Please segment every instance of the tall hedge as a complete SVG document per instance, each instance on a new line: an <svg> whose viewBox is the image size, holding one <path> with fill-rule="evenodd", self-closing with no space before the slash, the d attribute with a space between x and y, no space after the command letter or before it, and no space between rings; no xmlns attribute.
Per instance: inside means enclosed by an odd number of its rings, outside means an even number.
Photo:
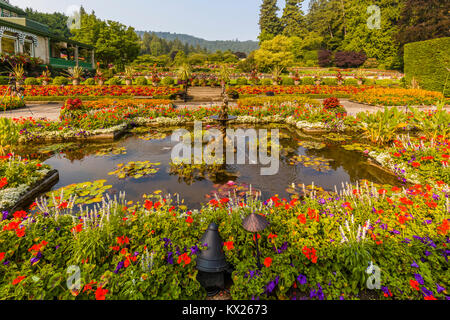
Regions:
<svg viewBox="0 0 450 320"><path fill-rule="evenodd" d="M404 50L405 75L407 84L410 84L413 77L417 80L422 89L442 92L447 81L446 95L450 94L450 72L446 69L450 69L450 37L444 37L425 41L410 43L405 45Z"/></svg>

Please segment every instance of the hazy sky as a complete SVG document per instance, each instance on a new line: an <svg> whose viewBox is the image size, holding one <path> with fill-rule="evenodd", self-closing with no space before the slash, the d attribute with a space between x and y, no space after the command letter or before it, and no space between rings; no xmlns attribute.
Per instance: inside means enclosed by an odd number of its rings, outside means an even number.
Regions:
<svg viewBox="0 0 450 320"><path fill-rule="evenodd" d="M93 10L100 19L111 19L133 27L138 30L163 31L189 34L209 40L229 40L233 39L246 40L256 40L259 33L258 21L259 17L259 7L263 0L10 0L10 3L22 8L30 7L41 12L66 12L72 6L83 6L89 13ZM278 0L278 7L283 8L286 0ZM308 0L304 4L304 11L306 11Z"/></svg>

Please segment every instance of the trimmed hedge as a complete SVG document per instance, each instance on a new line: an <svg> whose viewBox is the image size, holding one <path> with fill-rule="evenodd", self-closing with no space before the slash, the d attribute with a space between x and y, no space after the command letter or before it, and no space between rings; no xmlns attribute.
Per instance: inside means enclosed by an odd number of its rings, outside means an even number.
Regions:
<svg viewBox="0 0 450 320"><path fill-rule="evenodd" d="M441 38L406 44L404 48L404 66L406 79L406 83L409 84L414 77L418 82L422 89L443 92L449 73L450 72L446 69L450 67L450 37L444 37L446 38ZM447 82L447 89L445 93L447 97L450 93L450 84Z"/></svg>
<svg viewBox="0 0 450 320"><path fill-rule="evenodd" d="M66 78L61 76L57 76L59 77L55 77L53 81L53 85L67 85L69 83L69 79Z"/></svg>
<svg viewBox="0 0 450 320"><path fill-rule="evenodd" d="M146 78L144 77L138 77L136 80L136 84L140 86L144 86L148 85L148 82Z"/></svg>
<svg viewBox="0 0 450 320"><path fill-rule="evenodd" d="M36 78L32 77L28 77L30 78L26 78L24 84L27 85L39 85L39 82Z"/></svg>

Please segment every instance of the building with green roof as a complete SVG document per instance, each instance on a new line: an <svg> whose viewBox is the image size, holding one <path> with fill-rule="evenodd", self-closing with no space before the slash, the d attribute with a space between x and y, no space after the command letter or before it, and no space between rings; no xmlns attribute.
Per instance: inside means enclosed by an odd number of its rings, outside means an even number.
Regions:
<svg viewBox="0 0 450 320"><path fill-rule="evenodd" d="M79 66L88 69L95 69L94 47L75 41L69 39L65 39L55 35L47 25L26 18L25 12L21 9L10 4L8 0L0 0L0 52L3 54L15 55L13 54L26 54L32 57L43 59L42 60L45 65L49 65L55 68L65 68Z"/></svg>

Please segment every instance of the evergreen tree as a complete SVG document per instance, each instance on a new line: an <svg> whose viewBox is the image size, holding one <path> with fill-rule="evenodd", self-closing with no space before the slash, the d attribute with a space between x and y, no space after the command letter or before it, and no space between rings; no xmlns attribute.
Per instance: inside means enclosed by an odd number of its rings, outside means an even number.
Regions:
<svg viewBox="0 0 450 320"><path fill-rule="evenodd" d="M302 10L302 6L303 0L286 0L286 5L283 11L283 15L281 19L283 30L283 34L289 37L295 36L299 36L304 35L306 29L304 19L304 14Z"/></svg>
<svg viewBox="0 0 450 320"><path fill-rule="evenodd" d="M261 6L260 15L259 25L260 27L261 33L259 37L260 42L271 39L282 32L282 27L281 22L277 15L279 9L277 5L277 0L264 0Z"/></svg>

